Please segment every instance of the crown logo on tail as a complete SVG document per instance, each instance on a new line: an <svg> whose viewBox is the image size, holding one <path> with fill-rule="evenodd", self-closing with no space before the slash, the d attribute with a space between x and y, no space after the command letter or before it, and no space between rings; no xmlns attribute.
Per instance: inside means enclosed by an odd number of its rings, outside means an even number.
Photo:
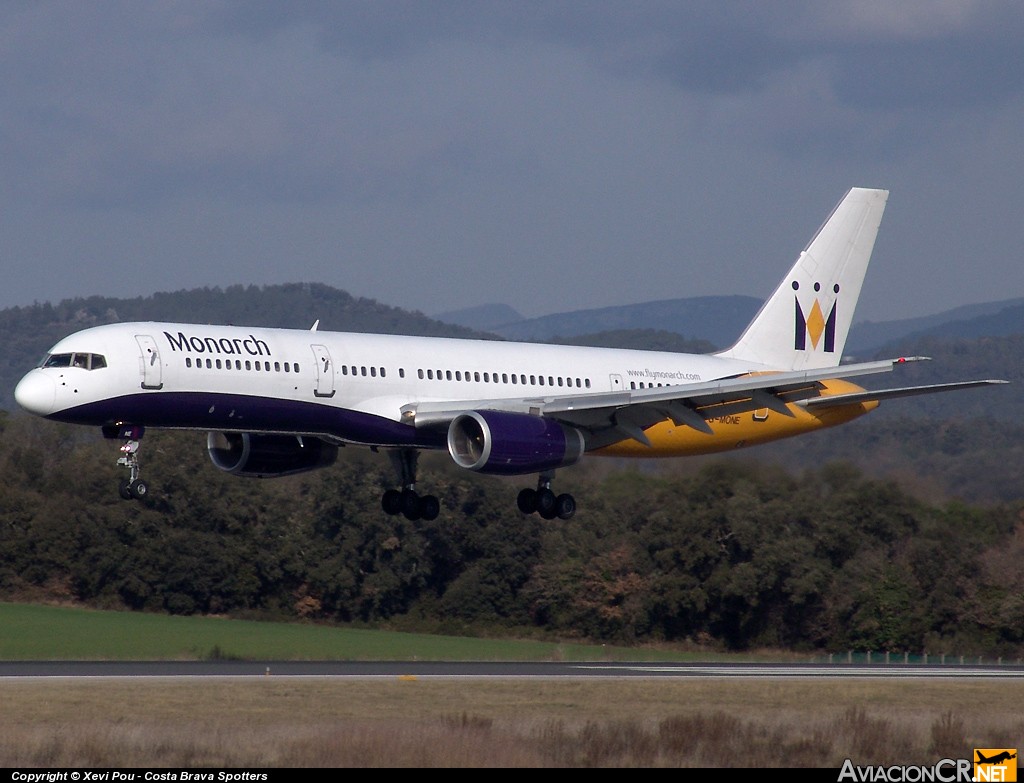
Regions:
<svg viewBox="0 0 1024 783"><path fill-rule="evenodd" d="M816 295L809 314L805 315L798 295L794 295L795 306L794 323L794 349L802 351L808 350L807 345L808 338L810 338L811 350L816 350L823 339L822 350L826 353L834 353L835 347L836 320L838 300L833 301L828 316L825 317L821 304ZM795 281L791 285L794 291L799 291L799 282ZM815 292L819 292L821 288L820 283L815 283L814 288ZM834 284L833 291L837 295L840 287Z"/></svg>

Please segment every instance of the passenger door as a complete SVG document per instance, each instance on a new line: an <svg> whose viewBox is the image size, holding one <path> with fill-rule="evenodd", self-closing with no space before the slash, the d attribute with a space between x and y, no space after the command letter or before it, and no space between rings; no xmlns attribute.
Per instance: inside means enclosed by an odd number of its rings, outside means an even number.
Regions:
<svg viewBox="0 0 1024 783"><path fill-rule="evenodd" d="M328 349L325 345L315 344L310 346L315 356L316 372L316 385L314 391L315 397L329 398L335 396L335 375L334 366Z"/></svg>
<svg viewBox="0 0 1024 783"><path fill-rule="evenodd" d="M162 364L158 346L154 338L148 335L136 335L135 338L140 348L141 354L140 358L142 379L141 388L150 390L157 390L162 388Z"/></svg>

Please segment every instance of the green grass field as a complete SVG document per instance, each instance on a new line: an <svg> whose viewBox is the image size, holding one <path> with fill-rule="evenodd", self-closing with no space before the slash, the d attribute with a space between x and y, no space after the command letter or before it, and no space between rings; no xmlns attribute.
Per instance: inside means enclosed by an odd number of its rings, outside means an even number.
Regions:
<svg viewBox="0 0 1024 783"><path fill-rule="evenodd" d="M662 650L532 641L466 638L424 634L345 628L310 624L265 622L201 617L187 617L0 602L0 660L193 660L217 658L247 660L602 660L685 660L695 655Z"/></svg>

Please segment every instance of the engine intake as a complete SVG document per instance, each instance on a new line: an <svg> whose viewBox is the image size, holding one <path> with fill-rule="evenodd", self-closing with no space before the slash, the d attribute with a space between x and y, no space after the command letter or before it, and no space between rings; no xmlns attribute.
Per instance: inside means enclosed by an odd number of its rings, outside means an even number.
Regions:
<svg viewBox="0 0 1024 783"><path fill-rule="evenodd" d="M539 416L498 411L468 411L456 417L449 426L447 442L450 454L457 465L481 473L511 475L544 471L577 463L582 456L585 446L583 435L579 430Z"/></svg>
<svg viewBox="0 0 1024 783"><path fill-rule="evenodd" d="M207 439L207 450L214 465L219 469L238 476L263 478L289 475L329 466L336 462L338 448L317 438L288 435L268 435L252 433L237 433L209 432Z"/></svg>

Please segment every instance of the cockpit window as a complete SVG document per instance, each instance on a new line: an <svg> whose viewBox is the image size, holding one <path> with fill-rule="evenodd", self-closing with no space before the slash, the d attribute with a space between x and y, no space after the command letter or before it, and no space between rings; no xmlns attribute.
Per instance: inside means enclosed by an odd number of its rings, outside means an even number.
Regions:
<svg viewBox="0 0 1024 783"><path fill-rule="evenodd" d="M76 367L88 370L93 370L107 367L104 355L77 352L73 353L50 354L43 360L41 367L45 368Z"/></svg>

